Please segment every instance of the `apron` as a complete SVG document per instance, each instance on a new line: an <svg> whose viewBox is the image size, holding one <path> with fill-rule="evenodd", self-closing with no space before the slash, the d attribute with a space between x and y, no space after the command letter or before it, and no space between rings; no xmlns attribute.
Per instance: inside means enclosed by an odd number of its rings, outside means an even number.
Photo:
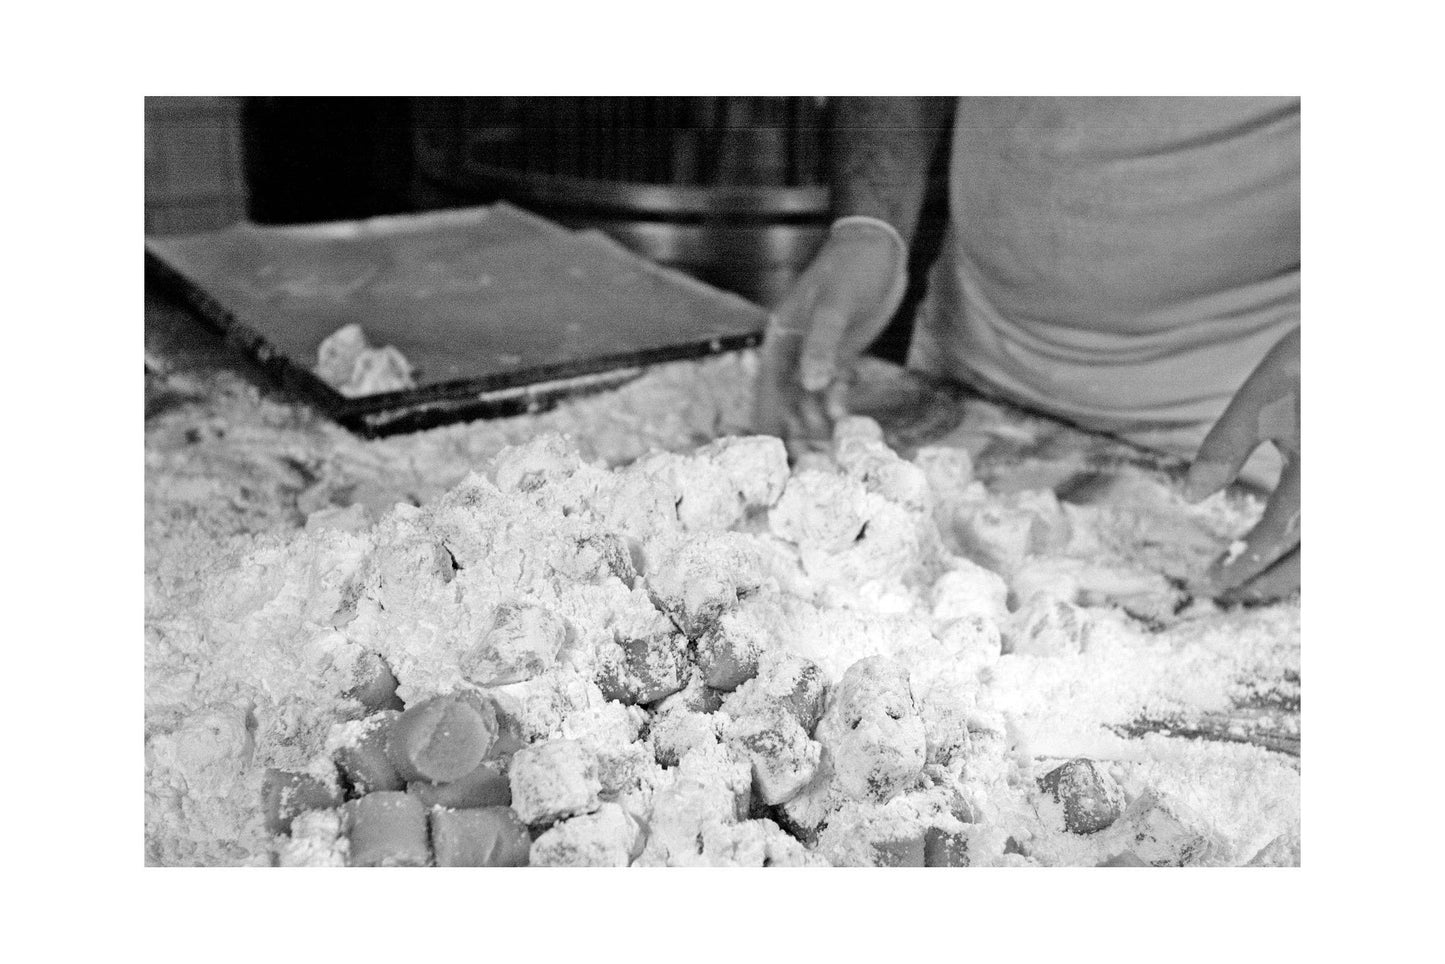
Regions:
<svg viewBox="0 0 1445 964"><path fill-rule="evenodd" d="M934 375L950 377L1085 428L1110 433L1144 447L1191 456L1239 386L1273 345L1299 323L1300 152L1298 99L1252 98L963 98L955 117L949 184L950 223L916 323L908 365ZM1247 472L1256 482L1278 473L1278 455L1266 445Z"/></svg>

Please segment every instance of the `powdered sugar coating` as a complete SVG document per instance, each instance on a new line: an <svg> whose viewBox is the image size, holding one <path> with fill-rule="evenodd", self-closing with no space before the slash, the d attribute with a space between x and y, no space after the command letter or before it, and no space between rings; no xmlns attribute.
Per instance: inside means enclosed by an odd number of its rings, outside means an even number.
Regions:
<svg viewBox="0 0 1445 964"><path fill-rule="evenodd" d="M512 792L512 807L523 821L530 825L551 823L566 817L592 812L600 806L599 793L601 789L595 756L588 753L580 741L555 739L528 746L514 755L509 772Z"/></svg>
<svg viewBox="0 0 1445 964"><path fill-rule="evenodd" d="M269 846L252 816L266 767L323 776L332 729L368 711L350 692L365 659L384 659L409 704L471 685L463 659L505 605L536 607L571 627L562 646L542 648L535 677L486 687L519 744L576 739L597 762L597 799L662 828L654 863L752 863L795 859L876 862L877 854L844 846L849 825L915 859L914 829L938 829L949 812L928 802L945 787L964 796L976 821L958 835L972 863L1098 863L1123 838L1068 839L1048 824L1033 780L1065 758L1105 759L1131 803L1151 791L1164 805L1139 815L1171 861L1246 863L1264 850L1297 855L1298 776L1289 759L1254 748L1129 735L1116 729L1144 714L1198 716L1227 709L1250 680L1284 680L1298 665L1298 607L1290 604L1240 614L1180 605L1172 585L1202 567L1258 510L1220 498L1192 508L1160 484L1139 482L1128 506L1059 506L1045 497L998 496L976 483L963 450L942 448L913 461L929 482L927 505L878 481L896 464L861 433L819 465L855 495L863 524L851 542L782 538L769 521L787 478L765 441L741 440L679 455L706 484L715 508L684 520L675 499L679 475L600 467L557 438L528 440L495 463L472 457L474 476L431 489L412 507L359 484L350 506L319 507L314 524L241 506L273 534L218 541L174 532L162 553L149 552L147 580L147 860L167 863L266 862L326 837L302 813L300 837ZM840 792L829 759L769 820L747 819L747 802L763 785L749 760L721 740L724 727L783 702L766 668L791 657L815 662L825 685L836 686L857 660L883 655L906 669L927 763L884 804ZM719 694L694 689L687 714L609 701L597 682L607 646L660 620L682 635L686 678L711 627L752 625L754 665L718 711ZM988 505L1042 521L1007 579L965 558L958 525ZM678 786L721 805L708 818L679 822ZM688 580L667 578L671 560L680 559L711 588L690 598ZM345 834L310 849L318 857L346 841ZM825 512L826 499L801 504L799 514ZM764 479L750 492L739 463ZM1120 605L1160 623L1144 627ZM1200 835L1209 847L1179 847Z"/></svg>

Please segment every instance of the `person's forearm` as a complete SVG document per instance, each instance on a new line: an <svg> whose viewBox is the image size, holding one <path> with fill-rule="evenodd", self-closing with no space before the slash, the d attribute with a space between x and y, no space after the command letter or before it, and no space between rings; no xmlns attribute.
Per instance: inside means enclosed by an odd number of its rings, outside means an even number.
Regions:
<svg viewBox="0 0 1445 964"><path fill-rule="evenodd" d="M919 218L932 157L952 120L952 98L878 97L874 98L838 98L833 115L832 215L836 218L855 214L877 217L894 226L903 238L911 240Z"/></svg>

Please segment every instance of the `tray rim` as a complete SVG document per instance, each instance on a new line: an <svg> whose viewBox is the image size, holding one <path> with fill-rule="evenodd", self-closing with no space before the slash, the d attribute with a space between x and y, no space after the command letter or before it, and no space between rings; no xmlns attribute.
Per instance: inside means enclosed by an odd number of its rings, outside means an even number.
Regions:
<svg viewBox="0 0 1445 964"><path fill-rule="evenodd" d="M638 367L756 347L762 340L767 311L752 302L651 262L602 234L588 231L614 252L633 261L637 268L694 293L730 302L739 310L755 315L756 327L744 332L683 341L654 348L612 353L533 367L521 372L501 372L486 376L452 379L413 389L351 397L344 395L301 363L287 356L249 322L194 281L166 256L164 246L171 236L145 238L145 277L177 295L203 321L252 358L283 388L310 403L335 420L368 436L378 434L375 425L404 425L407 409L451 413L439 421L425 419L430 425L475 418L502 417L546 403L549 384ZM441 224L478 224L496 210L572 239L579 234L503 201L495 205L313 224L270 226L246 222L218 231L176 236L174 240L246 231L324 239L362 235L414 233ZM556 399L566 391L558 383Z"/></svg>

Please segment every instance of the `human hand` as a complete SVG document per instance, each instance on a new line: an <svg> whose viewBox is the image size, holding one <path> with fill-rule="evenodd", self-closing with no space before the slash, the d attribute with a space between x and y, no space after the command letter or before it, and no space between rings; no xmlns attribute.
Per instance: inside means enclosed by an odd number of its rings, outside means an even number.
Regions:
<svg viewBox="0 0 1445 964"><path fill-rule="evenodd" d="M1258 524L1247 534L1242 551L1225 554L1211 566L1206 578L1217 599L1225 602L1264 601L1287 595L1299 589L1301 532L1300 359L1300 328L1296 328L1273 347L1245 382L1206 437L1188 474L1185 496L1195 503L1229 484L1254 450L1266 440L1274 443L1285 458L1284 470Z"/></svg>
<svg viewBox="0 0 1445 964"><path fill-rule="evenodd" d="M836 223L821 250L770 318L764 340L754 418L754 430L783 438L792 450L829 439L833 422L847 413L843 402L855 362L887 324L902 298L906 280L906 250L900 237L877 221L845 218Z"/></svg>

